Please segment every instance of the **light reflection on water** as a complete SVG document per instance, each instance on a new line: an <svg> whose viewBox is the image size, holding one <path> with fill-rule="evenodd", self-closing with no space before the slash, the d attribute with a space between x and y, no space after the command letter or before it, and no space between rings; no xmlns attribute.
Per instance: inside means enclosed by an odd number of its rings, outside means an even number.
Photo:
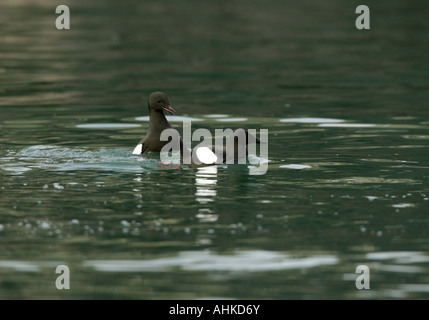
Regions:
<svg viewBox="0 0 429 320"><path fill-rule="evenodd" d="M311 123L319 124L332 123L344 122L346 120L340 119L318 118L310 117L303 117L301 118L290 118L280 119L279 121L283 123L306 123L310 124Z"/></svg>
<svg viewBox="0 0 429 320"><path fill-rule="evenodd" d="M166 272L176 268L187 271L194 271L209 272L214 271L235 272L251 272L274 271L293 269L302 269L336 264L339 260L334 256L326 255L312 256L301 258L295 258L288 255L277 252L265 251L242 251L229 255L222 255L204 251L190 251L186 252L180 252L177 257L167 258L163 258L152 260L129 260L125 261L99 260L91 260L83 262L85 266L89 266L98 271L109 272Z"/></svg>
<svg viewBox="0 0 429 320"><path fill-rule="evenodd" d="M196 200L201 204L206 204L204 203L215 201L217 193L216 189L217 179L217 166L208 166L210 167L198 168L195 174L196 178L195 180L196 192L195 191Z"/></svg>
<svg viewBox="0 0 429 320"><path fill-rule="evenodd" d="M167 120L170 122L174 122L193 121L204 121L204 119L197 118L193 117L184 116L174 115L166 115ZM149 121L149 116L144 116L140 117L136 117L135 119L138 121Z"/></svg>
<svg viewBox="0 0 429 320"><path fill-rule="evenodd" d="M163 273L168 274L174 272L184 275L188 274L209 274L213 280L223 282L231 281L252 275L256 279L262 276L263 272L270 272L272 276L277 277L286 271L297 270L301 272L295 275L295 281L306 281L305 278L312 274L318 269L325 270L343 262L336 256L327 254L313 254L293 253L259 250L242 250L227 254L222 254L210 251L180 251L174 256L149 259L128 259L82 260L79 266L74 264L73 268L83 268L99 274L99 277L105 277L101 274L123 274L140 275L156 273ZM417 251L404 251L398 252L389 251L367 253L368 265L371 270L371 274L377 275L378 280L393 273L398 277L415 274L423 274L427 272L429 258L426 253ZM388 287L384 286L378 287L373 285L372 290L354 291L355 298L407 298L412 297L417 293L429 293L429 285L422 283L391 283ZM0 264L0 274L9 269L19 273L37 273L42 274L49 270L53 270L58 266L66 263L62 261L24 261L2 260ZM338 273L336 277L353 286L359 274L353 273ZM353 264L349 262L344 267L353 268ZM421 265L410 265L416 263Z"/></svg>

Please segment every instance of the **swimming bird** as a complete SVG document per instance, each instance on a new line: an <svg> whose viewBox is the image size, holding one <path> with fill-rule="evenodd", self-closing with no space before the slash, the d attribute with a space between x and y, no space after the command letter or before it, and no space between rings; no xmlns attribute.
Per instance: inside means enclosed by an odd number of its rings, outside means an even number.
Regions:
<svg viewBox="0 0 429 320"><path fill-rule="evenodd" d="M193 150L185 147L182 139L176 130L178 144L174 149L180 149L180 161L186 164L190 167L194 168L225 163L234 163L235 161L248 155L246 146L251 143L260 143L260 141L246 130L239 128L232 132L227 139L227 145L218 147L214 146L207 147L203 146ZM164 130L169 129L173 129L169 123L165 116L164 111L175 114L175 110L170 104L167 95L162 92L154 92L150 94L148 101L149 117L149 129L145 137L138 143L132 154L145 154L149 152L161 152L162 148L172 140L161 141L161 135Z"/></svg>
<svg viewBox="0 0 429 320"><path fill-rule="evenodd" d="M160 152L164 146L169 142L167 141L161 141L160 137L162 132L166 129L172 128L164 114L164 110L172 114L175 114L175 110L170 104L168 99L165 93L161 92L154 92L150 94L148 101L149 117L149 129L145 137L138 143L133 152L133 154L143 154L147 153L151 151L156 152Z"/></svg>

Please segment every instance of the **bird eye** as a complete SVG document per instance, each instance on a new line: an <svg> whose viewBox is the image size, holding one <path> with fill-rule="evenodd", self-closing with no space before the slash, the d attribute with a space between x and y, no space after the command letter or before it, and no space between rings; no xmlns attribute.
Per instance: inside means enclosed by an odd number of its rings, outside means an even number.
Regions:
<svg viewBox="0 0 429 320"><path fill-rule="evenodd" d="M158 100L157 103L161 103L161 100Z"/></svg>

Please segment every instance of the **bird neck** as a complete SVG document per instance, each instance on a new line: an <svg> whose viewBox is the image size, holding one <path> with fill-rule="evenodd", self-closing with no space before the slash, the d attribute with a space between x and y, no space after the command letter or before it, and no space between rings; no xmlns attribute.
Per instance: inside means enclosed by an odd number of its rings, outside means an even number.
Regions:
<svg viewBox="0 0 429 320"><path fill-rule="evenodd" d="M167 128L170 128L171 126L165 116L162 110L158 110L160 111L150 109L149 120L149 129L152 130L156 129L160 129L161 131Z"/></svg>

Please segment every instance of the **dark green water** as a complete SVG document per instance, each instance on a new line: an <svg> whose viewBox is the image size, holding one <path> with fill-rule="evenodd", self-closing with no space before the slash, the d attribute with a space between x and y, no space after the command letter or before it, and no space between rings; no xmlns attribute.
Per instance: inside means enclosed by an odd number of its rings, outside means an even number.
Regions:
<svg viewBox="0 0 429 320"><path fill-rule="evenodd" d="M404 299L429 297L429 105L429 30L427 1L302 1L298 2L278 1L70 1L71 30L56 30L55 25L57 1L4 1L0 3L0 299L193 299L210 298L269 299ZM159 169L155 158L132 156L132 150L147 130L147 95L156 89L167 93L179 116L194 117L193 128L238 128L269 129L269 168L265 175L252 175L247 165L227 165L202 169ZM371 8L371 29L359 31L355 28L355 8L362 3ZM70 290L57 290L55 268L62 263L70 268ZM370 290L356 289L356 266L363 264L370 268ZM180 130L181 121L170 122Z"/></svg>

